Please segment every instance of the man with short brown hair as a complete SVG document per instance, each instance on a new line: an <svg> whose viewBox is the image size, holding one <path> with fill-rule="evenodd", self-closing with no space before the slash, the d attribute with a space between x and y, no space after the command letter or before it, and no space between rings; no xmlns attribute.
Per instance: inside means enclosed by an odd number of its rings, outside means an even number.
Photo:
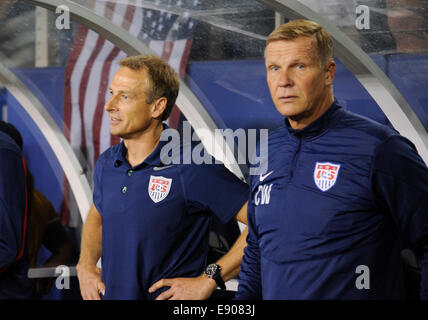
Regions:
<svg viewBox="0 0 428 320"><path fill-rule="evenodd" d="M168 119L173 107L179 91L179 81L173 69L161 59L152 55L141 55L139 56L132 56L122 59L119 63L121 67L126 67L132 70L137 71L143 69L149 74L146 80L147 98L147 103L150 104L157 98L162 96L166 98L167 104L162 115L162 121Z"/></svg>
<svg viewBox="0 0 428 320"><path fill-rule="evenodd" d="M122 138L123 142L106 150L98 159L94 175L94 188L93 203L83 229L81 254L77 268L81 292L84 299L168 299L207 299L217 287L225 289L224 282L237 275L245 244L245 231L227 254L204 270L208 247L210 217L215 214L224 224L234 218L246 224L246 202L248 186L222 165L211 165L181 164L165 165L161 158L161 151L167 140L160 138L168 127L161 122L167 118L178 94L178 78L171 67L155 56L138 56L121 60L121 66L114 76L110 88L111 97L104 107L110 118L110 133ZM96 263L102 256L102 269L96 268Z"/></svg>

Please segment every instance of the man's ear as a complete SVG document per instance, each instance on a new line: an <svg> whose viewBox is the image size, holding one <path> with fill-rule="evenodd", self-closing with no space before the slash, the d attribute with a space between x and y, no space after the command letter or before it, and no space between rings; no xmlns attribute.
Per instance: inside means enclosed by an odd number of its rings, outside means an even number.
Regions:
<svg viewBox="0 0 428 320"><path fill-rule="evenodd" d="M327 65L325 71L326 72L325 76L326 81L326 85L332 85L333 83L334 78L336 69L336 64L332 59Z"/></svg>
<svg viewBox="0 0 428 320"><path fill-rule="evenodd" d="M167 99L166 97L162 97L155 100L152 105L152 117L155 118L161 118L163 113L165 110L167 106Z"/></svg>

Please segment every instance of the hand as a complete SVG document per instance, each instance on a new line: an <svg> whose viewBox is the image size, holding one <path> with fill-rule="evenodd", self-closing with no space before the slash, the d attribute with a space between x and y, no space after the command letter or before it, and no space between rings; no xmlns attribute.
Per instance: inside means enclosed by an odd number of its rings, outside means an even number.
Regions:
<svg viewBox="0 0 428 320"><path fill-rule="evenodd" d="M93 265L79 265L79 263L76 267L79 283L81 293L83 300L101 300L100 293L105 294L105 285L102 281L101 274L101 269Z"/></svg>
<svg viewBox="0 0 428 320"><path fill-rule="evenodd" d="M153 293L157 290L163 287L167 286L171 287L169 289L161 293L155 300L202 300L206 299L211 296L212 292L217 288L216 282L212 279L203 274L202 276L191 278L184 278L162 279L158 281L149 288L149 293Z"/></svg>

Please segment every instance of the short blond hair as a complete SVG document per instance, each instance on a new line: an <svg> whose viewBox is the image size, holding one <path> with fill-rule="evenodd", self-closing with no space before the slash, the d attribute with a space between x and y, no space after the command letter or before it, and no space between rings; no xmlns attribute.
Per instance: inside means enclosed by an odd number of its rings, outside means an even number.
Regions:
<svg viewBox="0 0 428 320"><path fill-rule="evenodd" d="M154 55L139 55L137 56L132 56L122 59L119 63L121 67L127 67L135 71L138 71L143 69L147 71L149 78L147 89L147 103L152 103L157 99L163 97L167 97L167 106L162 115L162 121L168 119L177 98L179 90L179 82L177 74L170 65L169 65L160 58Z"/></svg>
<svg viewBox="0 0 428 320"><path fill-rule="evenodd" d="M316 51L321 64L325 66L329 61L333 60L334 55L333 50L333 42L331 37L323 27L317 23L309 20L300 19L298 20L294 20L281 25L274 30L272 32L268 37L266 43L266 48L270 42L284 40L294 40L300 37L308 37L314 39L316 44Z"/></svg>

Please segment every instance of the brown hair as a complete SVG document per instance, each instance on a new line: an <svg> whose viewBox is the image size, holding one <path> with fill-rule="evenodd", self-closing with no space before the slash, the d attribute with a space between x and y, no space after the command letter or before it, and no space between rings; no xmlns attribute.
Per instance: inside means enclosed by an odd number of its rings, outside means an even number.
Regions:
<svg viewBox="0 0 428 320"><path fill-rule="evenodd" d="M327 32L322 26L315 22L308 20L298 19L300 20L294 20L279 26L269 35L266 42L266 46L273 41L286 40L293 40L299 37L304 36L309 37L315 40L318 57L322 65L326 65L329 61L333 59L333 42L330 35Z"/></svg>
<svg viewBox="0 0 428 320"><path fill-rule="evenodd" d="M179 89L179 81L176 72L165 62L160 58L154 55L141 55L137 56L130 56L119 61L120 66L129 68L135 71L138 71L142 69L146 70L149 77L147 85L147 103L152 103L157 99L163 97L167 97L167 105L162 115L162 121L168 119L177 98Z"/></svg>

